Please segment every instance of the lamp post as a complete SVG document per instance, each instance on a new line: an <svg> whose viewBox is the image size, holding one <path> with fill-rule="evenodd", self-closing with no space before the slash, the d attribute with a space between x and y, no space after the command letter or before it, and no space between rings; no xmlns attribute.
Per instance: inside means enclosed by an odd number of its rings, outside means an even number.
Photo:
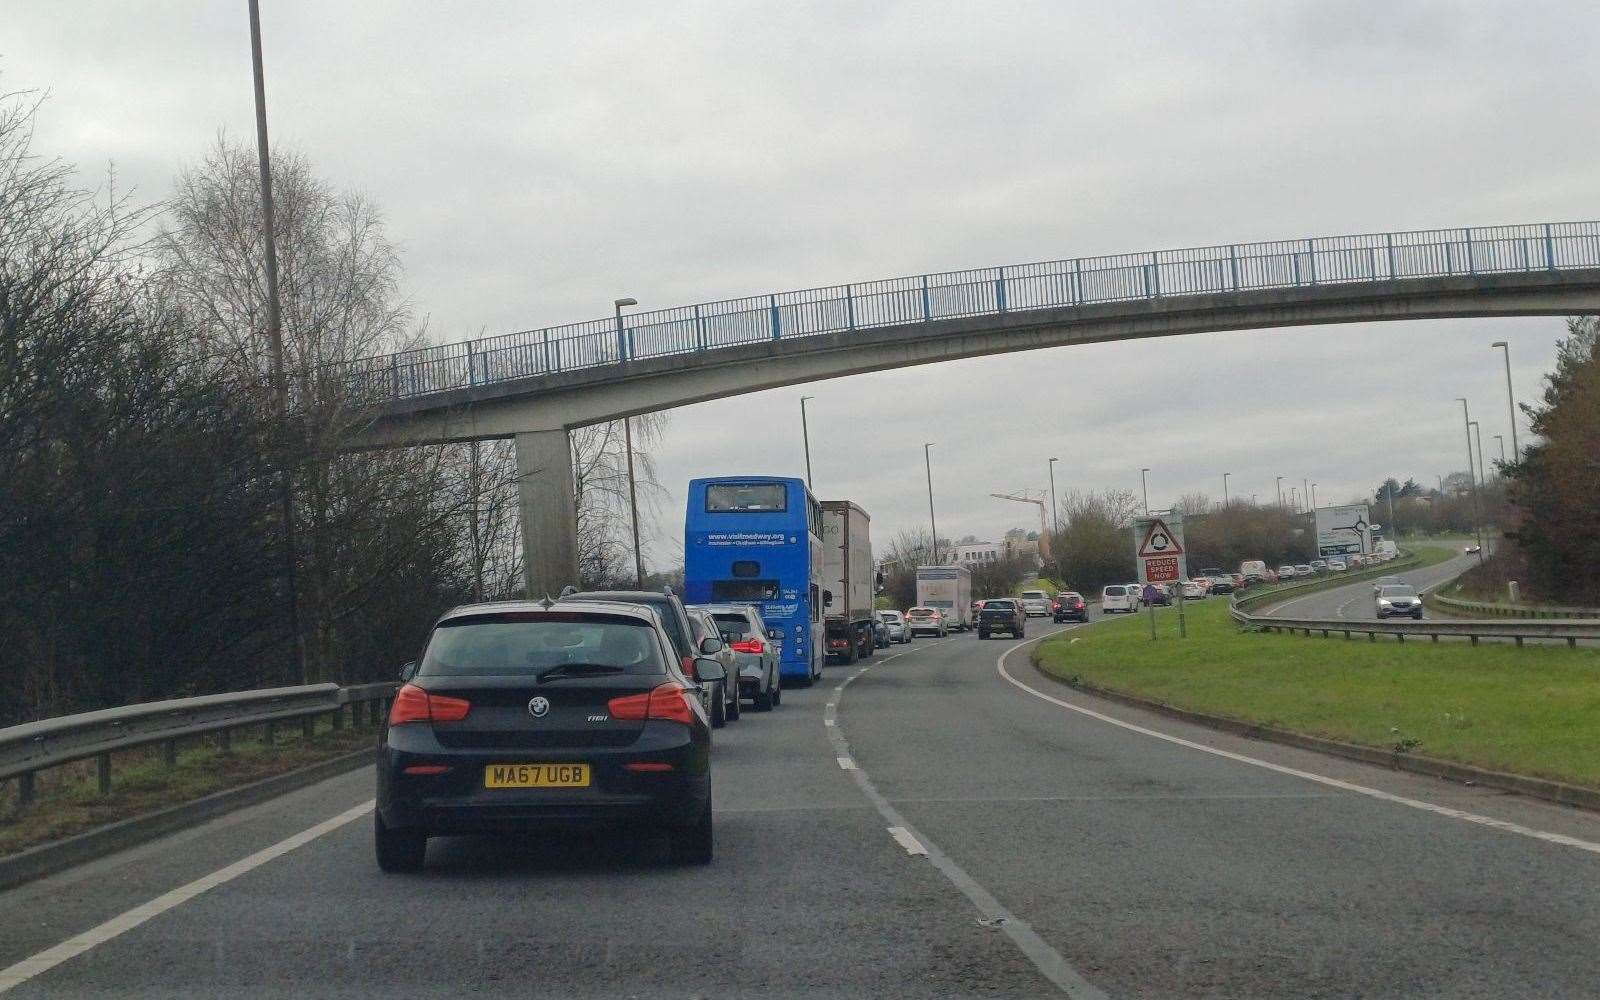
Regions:
<svg viewBox="0 0 1600 1000"><path fill-rule="evenodd" d="M625 442L632 534L637 587L643 590L643 572L633 448L631 438L631 416L625 416L624 420ZM622 311L624 307L638 305L637 300L630 297L614 299L619 359L625 358Z"/></svg>
<svg viewBox="0 0 1600 1000"><path fill-rule="evenodd" d="M1310 502L1311 508L1314 512L1317 508L1316 497L1316 491L1317 483L1314 482L1310 484Z"/></svg>
<svg viewBox="0 0 1600 1000"><path fill-rule="evenodd" d="M806 471L806 481L808 490L812 489L812 480L811 463L809 451L809 441L806 406L806 402L814 398L810 396L801 396L800 405L802 416L802 426Z"/></svg>
<svg viewBox="0 0 1600 1000"><path fill-rule="evenodd" d="M1147 518L1150 514L1150 510L1148 500L1147 473L1151 470L1148 468L1141 468L1141 486L1142 488L1144 511Z"/></svg>
<svg viewBox="0 0 1600 1000"><path fill-rule="evenodd" d="M1280 475L1276 477L1278 505L1280 509L1284 507L1284 498L1282 492L1282 484L1284 477Z"/></svg>
<svg viewBox="0 0 1600 1000"><path fill-rule="evenodd" d="M1052 456L1048 461L1049 478L1051 491L1052 529L1054 534L1059 534L1059 523L1055 484L1053 473L1053 466L1059 459Z"/></svg>
<svg viewBox="0 0 1600 1000"><path fill-rule="evenodd" d="M1503 466L1506 462L1506 454L1504 444L1504 436L1497 434L1493 436L1498 444L1500 456L1500 461Z"/></svg>
<svg viewBox="0 0 1600 1000"><path fill-rule="evenodd" d="M1520 450L1517 435L1516 407L1512 385L1508 343L1504 341L1496 341L1490 347L1502 349L1504 357L1509 415L1511 423L1512 440L1513 444L1512 455L1520 460Z"/></svg>
<svg viewBox="0 0 1600 1000"><path fill-rule="evenodd" d="M937 533L934 508L933 488L931 478L931 458L930 454L932 443L925 443L925 465L927 478L932 552L932 565L938 565L938 552Z"/></svg>
<svg viewBox="0 0 1600 1000"><path fill-rule="evenodd" d="M625 307L638 305L637 300L631 297L619 298L614 301L615 313L615 333L617 341L617 353L619 361L627 360L628 354L623 323L622 310Z"/></svg>
<svg viewBox="0 0 1600 1000"><path fill-rule="evenodd" d="M1222 476L1224 491L1224 510L1230 506L1229 487L1228 482L1231 473L1225 471Z"/></svg>
<svg viewBox="0 0 1600 1000"><path fill-rule="evenodd" d="M1310 491L1308 478L1303 478L1302 487L1300 497L1303 504L1309 504L1311 495Z"/></svg>
<svg viewBox="0 0 1600 1000"><path fill-rule="evenodd" d="M1477 461L1477 473L1480 486L1486 487L1487 481L1486 470L1481 447L1481 428L1478 421L1474 420L1469 422L1469 426L1472 432L1475 442Z"/></svg>
<svg viewBox="0 0 1600 1000"><path fill-rule="evenodd" d="M288 425L287 396L275 237L275 221L266 112L260 20L258 0L249 0L248 4L262 208L264 265L267 295L266 317L272 386L277 417L281 425ZM305 644L299 621L297 588L296 541L291 472L286 464L280 472L279 488L285 552L285 598L301 683L309 683Z"/></svg>
<svg viewBox="0 0 1600 1000"><path fill-rule="evenodd" d="M1483 561L1482 544L1482 532L1480 518L1477 483L1473 463L1473 455L1471 425L1467 400L1465 397L1456 397L1462 406L1464 426L1469 464L1469 483L1472 491L1474 532L1476 536L1480 565Z"/></svg>

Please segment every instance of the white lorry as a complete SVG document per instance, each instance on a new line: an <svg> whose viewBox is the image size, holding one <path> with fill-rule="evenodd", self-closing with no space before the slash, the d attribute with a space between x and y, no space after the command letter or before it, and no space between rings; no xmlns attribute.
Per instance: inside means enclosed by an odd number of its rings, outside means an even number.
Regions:
<svg viewBox="0 0 1600 1000"><path fill-rule="evenodd" d="M971 597L972 591L970 570L963 566L922 566L917 569L916 590L917 606L936 608L945 619L946 629L965 631L972 627Z"/></svg>
<svg viewBox="0 0 1600 1000"><path fill-rule="evenodd" d="M822 501L820 505L822 524L822 580L826 653L848 664L873 655L876 648L877 617L875 609L876 573L869 535L870 516L852 501Z"/></svg>

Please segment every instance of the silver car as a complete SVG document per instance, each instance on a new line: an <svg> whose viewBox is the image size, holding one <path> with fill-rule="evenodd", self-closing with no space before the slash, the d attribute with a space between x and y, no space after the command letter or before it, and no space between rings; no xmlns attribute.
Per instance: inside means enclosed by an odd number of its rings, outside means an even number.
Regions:
<svg viewBox="0 0 1600 1000"><path fill-rule="evenodd" d="M883 624L887 632L889 643L909 643L911 639L910 631L901 612L892 610L878 611L878 617Z"/></svg>
<svg viewBox="0 0 1600 1000"><path fill-rule="evenodd" d="M757 712L769 711L781 703L780 665L781 635L767 629L757 609L749 605L726 604L696 606L712 617L722 638L732 653L737 683L736 698L749 700Z"/></svg>

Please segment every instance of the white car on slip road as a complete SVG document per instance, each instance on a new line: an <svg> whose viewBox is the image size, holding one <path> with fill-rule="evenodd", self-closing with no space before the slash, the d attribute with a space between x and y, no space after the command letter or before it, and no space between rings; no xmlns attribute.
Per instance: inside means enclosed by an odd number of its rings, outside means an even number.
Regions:
<svg viewBox="0 0 1600 1000"><path fill-rule="evenodd" d="M1138 596L1129 594L1129 585L1106 585L1102 590L1101 603L1103 615L1118 612L1135 613L1138 609L1139 603Z"/></svg>
<svg viewBox="0 0 1600 1000"><path fill-rule="evenodd" d="M1202 584L1192 579L1183 581L1180 586L1183 599L1188 600L1200 600L1208 596L1208 591Z"/></svg>

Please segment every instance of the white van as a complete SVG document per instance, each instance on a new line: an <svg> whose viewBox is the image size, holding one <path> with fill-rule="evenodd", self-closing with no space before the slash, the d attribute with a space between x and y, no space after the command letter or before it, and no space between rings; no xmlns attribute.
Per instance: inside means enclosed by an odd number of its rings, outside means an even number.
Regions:
<svg viewBox="0 0 1600 1000"><path fill-rule="evenodd" d="M1265 562L1260 560L1247 560L1240 563L1239 572L1248 582L1256 583L1265 581L1267 577L1267 567Z"/></svg>
<svg viewBox="0 0 1600 1000"><path fill-rule="evenodd" d="M1126 585L1108 585L1102 588L1101 605L1103 614L1109 614L1116 611L1131 613L1135 613L1139 606L1139 599L1137 593L1129 593L1135 589Z"/></svg>

